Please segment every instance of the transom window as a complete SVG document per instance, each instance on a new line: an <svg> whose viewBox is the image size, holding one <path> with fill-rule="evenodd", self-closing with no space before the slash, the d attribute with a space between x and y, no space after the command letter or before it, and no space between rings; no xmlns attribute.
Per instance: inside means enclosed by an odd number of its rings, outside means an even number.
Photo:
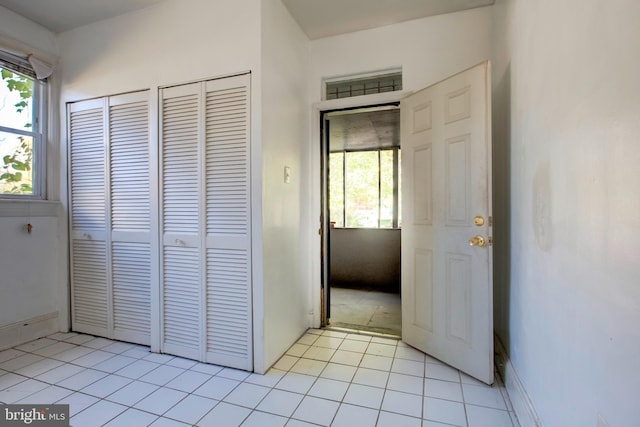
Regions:
<svg viewBox="0 0 640 427"><path fill-rule="evenodd" d="M37 198L44 198L45 147L43 133L43 105L44 83L36 79L35 75L28 62L20 58L0 51L0 197Z"/></svg>

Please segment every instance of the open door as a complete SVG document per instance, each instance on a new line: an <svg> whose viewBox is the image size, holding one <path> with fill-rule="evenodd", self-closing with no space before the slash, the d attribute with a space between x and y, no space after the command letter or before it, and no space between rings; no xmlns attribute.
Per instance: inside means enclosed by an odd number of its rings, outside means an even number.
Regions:
<svg viewBox="0 0 640 427"><path fill-rule="evenodd" d="M402 339L408 344L488 384L494 381L493 354L491 164L490 100L489 62L485 62L407 97L401 102L402 168L403 193L402 258Z"/></svg>

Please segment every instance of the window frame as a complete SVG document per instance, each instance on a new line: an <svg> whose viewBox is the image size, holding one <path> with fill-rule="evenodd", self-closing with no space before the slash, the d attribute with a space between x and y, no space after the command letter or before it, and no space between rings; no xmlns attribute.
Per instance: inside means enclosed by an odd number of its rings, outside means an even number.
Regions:
<svg viewBox="0 0 640 427"><path fill-rule="evenodd" d="M341 153L342 155L342 227L336 226L336 228L363 229L401 229L400 214L400 161L401 147L396 146L390 147L380 147L373 149L370 148L358 150L342 150L329 152L329 158L332 154ZM346 177L347 159L347 154L356 152L377 152L378 164L377 172L378 178L378 215L376 227L371 227L347 226L347 199L346 190L348 185ZM382 197L382 179L381 156L381 151L391 151L393 154L393 168L392 172L393 182L393 202L392 223L391 227L381 227ZM329 216L331 221L331 193L329 190L328 197ZM328 177L330 180L331 172L332 171L328 170ZM328 165L330 163L328 158Z"/></svg>
<svg viewBox="0 0 640 427"><path fill-rule="evenodd" d="M47 113L47 81L38 79L27 61L0 50L0 67L21 75L33 81L33 88L31 100L32 120L31 130L21 129L0 125L0 131L13 135L32 137L32 163L31 167L32 179L32 194L24 194L0 193L0 200L46 200L47 196L46 188L47 158L47 125L46 121ZM33 73L28 73L29 69Z"/></svg>

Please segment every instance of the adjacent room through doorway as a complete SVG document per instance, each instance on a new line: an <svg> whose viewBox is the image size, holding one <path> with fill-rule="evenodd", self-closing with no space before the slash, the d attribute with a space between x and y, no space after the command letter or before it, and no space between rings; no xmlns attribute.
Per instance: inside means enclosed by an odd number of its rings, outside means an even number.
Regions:
<svg viewBox="0 0 640 427"><path fill-rule="evenodd" d="M400 113L397 104L329 112L323 113L324 154L325 162L326 218L329 222L325 258L327 262L325 289L327 294L326 307L326 326L397 336L401 336L400 255L401 240L400 183Z"/></svg>

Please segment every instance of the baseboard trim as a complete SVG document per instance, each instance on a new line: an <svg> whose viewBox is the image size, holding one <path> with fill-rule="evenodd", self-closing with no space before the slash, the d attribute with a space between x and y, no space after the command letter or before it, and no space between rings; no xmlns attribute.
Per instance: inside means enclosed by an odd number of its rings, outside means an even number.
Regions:
<svg viewBox="0 0 640 427"><path fill-rule="evenodd" d="M21 321L13 323L0 327L0 351L9 348L55 333L59 331L59 320L58 322L59 313L56 311Z"/></svg>
<svg viewBox="0 0 640 427"><path fill-rule="evenodd" d="M506 390L516 416L521 427L543 427L538 417L534 407L527 394L525 389L518 376L507 354L503 344L500 339L496 335L496 366L504 382Z"/></svg>

